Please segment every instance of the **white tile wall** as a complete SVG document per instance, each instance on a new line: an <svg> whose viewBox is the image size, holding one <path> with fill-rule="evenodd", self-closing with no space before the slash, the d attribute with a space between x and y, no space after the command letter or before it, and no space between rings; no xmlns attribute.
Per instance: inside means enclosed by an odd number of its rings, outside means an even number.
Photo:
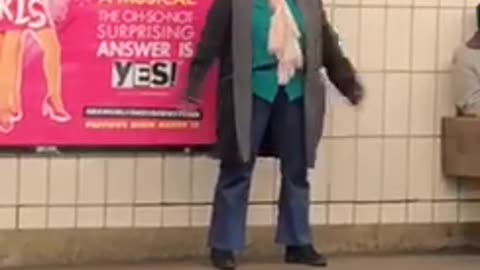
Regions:
<svg viewBox="0 0 480 270"><path fill-rule="evenodd" d="M23 207L19 209L19 223L18 227L21 229L45 229L47 224L47 209L44 207Z"/></svg>
<svg viewBox="0 0 480 270"><path fill-rule="evenodd" d="M190 222L190 207L188 206L172 206L168 207L163 208L163 217L162 215L163 226L168 227L185 227L191 225Z"/></svg>
<svg viewBox="0 0 480 270"><path fill-rule="evenodd" d="M354 222L354 206L353 204L345 203L340 203L338 204L333 204L329 206L328 215L329 213L328 220L328 224L337 225L353 224Z"/></svg>
<svg viewBox="0 0 480 270"><path fill-rule="evenodd" d="M383 161L383 147L382 140L378 138L363 138L358 140L357 161L358 159L356 190L356 201L381 201L381 196L382 181L383 175L382 169Z"/></svg>
<svg viewBox="0 0 480 270"><path fill-rule="evenodd" d="M438 9L434 8L416 8L413 12L413 27L411 35L413 39L412 46L412 69L415 71L430 71L434 70L437 62L436 55L437 48L438 18Z"/></svg>
<svg viewBox="0 0 480 270"><path fill-rule="evenodd" d="M386 12L385 8L362 8L360 14L361 18L360 23L360 62L359 69L367 71L375 71L384 69L385 55L385 30Z"/></svg>
<svg viewBox="0 0 480 270"><path fill-rule="evenodd" d="M79 228L99 228L104 227L105 223L105 215L106 209L103 207L97 206L99 207L79 207L76 213L77 222L76 227Z"/></svg>
<svg viewBox="0 0 480 270"><path fill-rule="evenodd" d="M272 205L252 205L249 210L247 219L249 224L259 226L266 226L270 225L270 226L274 224L274 206Z"/></svg>
<svg viewBox="0 0 480 270"><path fill-rule="evenodd" d="M329 192L329 175L331 171L331 161L329 158L332 144L330 139L324 139L321 143L317 152L317 163L314 170L310 171L311 191L311 196L312 200L317 202L322 201L327 201Z"/></svg>
<svg viewBox="0 0 480 270"><path fill-rule="evenodd" d="M408 205L408 220L406 220L410 223L431 223L433 220L433 211L432 204L430 203L412 203Z"/></svg>
<svg viewBox="0 0 480 270"><path fill-rule="evenodd" d="M20 194L19 203L22 204L47 204L47 183L49 176L48 171L49 159L40 158L20 157L20 163L19 190Z"/></svg>
<svg viewBox="0 0 480 270"><path fill-rule="evenodd" d="M73 207L50 207L48 210L48 222L47 227L50 228L55 229L59 229L74 228L75 226L75 208Z"/></svg>
<svg viewBox="0 0 480 270"><path fill-rule="evenodd" d="M191 208L192 226L203 227L208 226L210 219L212 208L211 206L195 206Z"/></svg>
<svg viewBox="0 0 480 270"><path fill-rule="evenodd" d="M429 135L434 134L435 96L436 78L434 74L428 73L422 74L414 74L412 77L412 85L410 99L410 134L415 135Z"/></svg>
<svg viewBox="0 0 480 270"><path fill-rule="evenodd" d="M434 206L434 222L443 223L456 223L458 220L458 203L456 202L445 202L443 203L435 203Z"/></svg>
<svg viewBox="0 0 480 270"><path fill-rule="evenodd" d="M191 201L191 195L192 195L190 186L192 177L192 159L184 157L166 157L164 164L163 193L163 197L165 201L179 203L187 203Z"/></svg>
<svg viewBox="0 0 480 270"><path fill-rule="evenodd" d="M480 182L447 180L441 173L439 132L441 116L453 114L452 92L449 71L453 50L475 31L474 8L479 0L327 0L325 4L332 23L339 32L346 53L355 64L366 87L366 101L358 110L341 104L331 108L327 116L326 136L319 149L317 167L311 171L312 193L311 221L315 224L362 224L471 222L480 220ZM131 153L127 155L75 155L46 158L27 155L0 156L0 229L30 229L207 226L210 219L212 198L219 164L205 157L189 157ZM276 201L280 180L277 163L270 160L259 160L253 181L251 193L253 204L249 213L249 223L255 225L271 225L276 223Z"/></svg>
<svg viewBox="0 0 480 270"><path fill-rule="evenodd" d="M115 228L116 227L131 227L133 224L133 207L124 207L110 206L112 207L107 207L106 212L106 226L109 227Z"/></svg>
<svg viewBox="0 0 480 270"><path fill-rule="evenodd" d="M406 204L402 203L384 203L386 204L381 204L381 224L390 224L407 223L406 214L407 216L407 211Z"/></svg>
<svg viewBox="0 0 480 270"><path fill-rule="evenodd" d="M463 39L463 31L458 31L464 27L464 23L463 18L464 14L461 9L440 9L439 16L439 22L438 53L437 68L440 70L449 70L452 62L452 55L454 51L458 46L458 45Z"/></svg>
<svg viewBox="0 0 480 270"><path fill-rule="evenodd" d="M414 138L410 140L409 151L409 167L408 198L416 200L431 200L433 197L433 177L434 155L434 140L430 138Z"/></svg>
<svg viewBox="0 0 480 270"><path fill-rule="evenodd" d="M403 70L401 71L409 70L411 63L410 50L411 52L411 46L412 8L389 8L387 11L387 16L386 47L386 69L394 71L397 70Z"/></svg>
<svg viewBox="0 0 480 270"><path fill-rule="evenodd" d="M76 188L77 170L78 166L77 159L70 157L65 158L52 158L50 161L49 175L48 200L49 204L53 205L64 204L75 204L76 200Z"/></svg>
<svg viewBox="0 0 480 270"><path fill-rule="evenodd" d="M410 80L411 75L404 73L386 73L386 83L384 91L385 98L384 99L384 135L404 135L408 134L409 124L409 120Z"/></svg>
<svg viewBox="0 0 480 270"><path fill-rule="evenodd" d="M317 204L318 205L313 205L311 208L310 214L311 218L311 222L314 224L323 225L327 224L327 208L325 205L321 205Z"/></svg>
<svg viewBox="0 0 480 270"><path fill-rule="evenodd" d="M383 103L384 95L384 78L385 76L381 73L366 73L362 75L362 80L367 90L365 96L365 100L361 107L358 110L358 135L381 135L383 131L384 101Z"/></svg>
<svg viewBox="0 0 480 270"><path fill-rule="evenodd" d="M18 167L19 163L16 157L12 156L7 156L9 157L4 157L0 158L0 169L2 173L2 176L0 192L0 205L12 205L16 204L18 192L17 188L18 184L18 174L19 170Z"/></svg>
<svg viewBox="0 0 480 270"><path fill-rule="evenodd" d="M480 206L480 203L476 202L464 202L466 203L461 203L460 208L460 222L479 222L480 220L480 213L478 210Z"/></svg>
<svg viewBox="0 0 480 270"><path fill-rule="evenodd" d="M107 166L107 204L124 203L132 203L134 194L135 160L133 156L129 157L108 158L106 166Z"/></svg>
<svg viewBox="0 0 480 270"><path fill-rule="evenodd" d="M134 196L137 203L160 203L162 199L163 159L157 156L148 156L146 157L137 157L136 161L135 174L136 183L134 188L135 192Z"/></svg>
<svg viewBox="0 0 480 270"><path fill-rule="evenodd" d="M400 200L405 199L407 195L409 162L408 161L408 140L404 138L388 138L384 140L383 167L382 195L382 200Z"/></svg>
<svg viewBox="0 0 480 270"><path fill-rule="evenodd" d="M78 196L78 204L101 204L105 202L106 198L105 194L106 190L106 160L103 158L85 156L79 158L78 179L78 188L77 192Z"/></svg>
<svg viewBox="0 0 480 270"><path fill-rule="evenodd" d="M330 155L331 163L330 170L331 168L330 199L333 201L342 201L351 200L355 197L356 173L357 164L356 151L356 140L351 138L343 138L332 141L332 150Z"/></svg>
<svg viewBox="0 0 480 270"><path fill-rule="evenodd" d="M275 197L276 173L277 169L276 164L273 160L267 159L261 159L257 161L254 174L252 181L251 192L251 199L255 201L265 201L270 202L274 200L276 196Z"/></svg>
<svg viewBox="0 0 480 270"><path fill-rule="evenodd" d="M134 217L135 217L134 221L134 225L137 227L159 227L162 223L162 208L160 207L136 207L134 211Z"/></svg>
<svg viewBox="0 0 480 270"><path fill-rule="evenodd" d="M355 224L378 224L380 216L379 217L380 206L377 204L360 204L355 206L355 221L354 219Z"/></svg>
<svg viewBox="0 0 480 270"><path fill-rule="evenodd" d="M16 227L16 209L12 207L8 208L0 208L0 230L4 230L15 229Z"/></svg>
<svg viewBox="0 0 480 270"><path fill-rule="evenodd" d="M441 117L449 115L453 115L455 111L454 102L454 89L450 86L452 86L451 77L449 73L442 73L437 75L437 83L436 106L436 118L434 122L435 126L435 133L436 135L440 134L440 129Z"/></svg>

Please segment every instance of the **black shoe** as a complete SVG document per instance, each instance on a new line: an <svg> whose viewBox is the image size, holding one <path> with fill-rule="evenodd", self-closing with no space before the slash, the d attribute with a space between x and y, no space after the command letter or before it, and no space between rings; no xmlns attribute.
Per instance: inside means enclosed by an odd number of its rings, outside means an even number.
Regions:
<svg viewBox="0 0 480 270"><path fill-rule="evenodd" d="M299 264L320 267L326 267L328 263L326 257L320 254L315 250L313 246L309 245L304 246L290 246L286 248L285 259L286 264Z"/></svg>
<svg viewBox="0 0 480 270"><path fill-rule="evenodd" d="M216 268L222 270L234 270L236 267L235 257L233 252L232 251L216 249L212 249L211 251L211 255L210 257L212 265Z"/></svg>

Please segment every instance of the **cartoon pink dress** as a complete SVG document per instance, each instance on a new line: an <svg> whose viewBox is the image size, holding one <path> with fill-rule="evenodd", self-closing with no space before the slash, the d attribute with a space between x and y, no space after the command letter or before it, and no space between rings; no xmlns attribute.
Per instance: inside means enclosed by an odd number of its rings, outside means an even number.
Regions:
<svg viewBox="0 0 480 270"><path fill-rule="evenodd" d="M39 30L52 27L53 23L50 15L48 11L46 0L13 0L3 12L0 16L0 31L2 32L6 31Z"/></svg>

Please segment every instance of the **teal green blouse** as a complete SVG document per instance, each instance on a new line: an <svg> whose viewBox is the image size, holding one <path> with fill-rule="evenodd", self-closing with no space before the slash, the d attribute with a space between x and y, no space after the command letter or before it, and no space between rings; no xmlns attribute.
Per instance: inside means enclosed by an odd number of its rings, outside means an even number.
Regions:
<svg viewBox="0 0 480 270"><path fill-rule="evenodd" d="M253 91L256 96L265 100L271 103L275 100L278 92L278 78L276 69L261 69L261 67L276 65L276 58L268 52L268 41L270 21L272 13L268 0L255 0L253 5L252 28L252 43L253 56L252 85ZM290 101L295 100L303 96L304 81L302 72L298 72L285 88ZM286 0L301 32L303 36L301 42L304 48L305 21L302 14L294 0Z"/></svg>

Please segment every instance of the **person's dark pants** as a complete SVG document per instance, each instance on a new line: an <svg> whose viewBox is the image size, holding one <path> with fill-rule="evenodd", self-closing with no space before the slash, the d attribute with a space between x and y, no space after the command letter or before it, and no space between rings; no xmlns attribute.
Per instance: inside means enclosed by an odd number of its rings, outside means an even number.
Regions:
<svg viewBox="0 0 480 270"><path fill-rule="evenodd" d="M273 142L278 150L281 163L282 184L279 201L279 207L278 224L276 238L276 243L288 246L297 246L311 244L311 233L309 223L309 183L307 179L308 172L305 154L304 115L303 98L290 102L284 90L280 89L279 93L273 104L267 102L254 96L254 101L252 125L252 153L256 156L258 152L267 127L271 125L273 136ZM216 190L209 240L209 247L218 249L234 251L240 251L245 245L246 220L249 194L252 172L255 161L254 157L251 163L245 164L234 164L222 162Z"/></svg>

